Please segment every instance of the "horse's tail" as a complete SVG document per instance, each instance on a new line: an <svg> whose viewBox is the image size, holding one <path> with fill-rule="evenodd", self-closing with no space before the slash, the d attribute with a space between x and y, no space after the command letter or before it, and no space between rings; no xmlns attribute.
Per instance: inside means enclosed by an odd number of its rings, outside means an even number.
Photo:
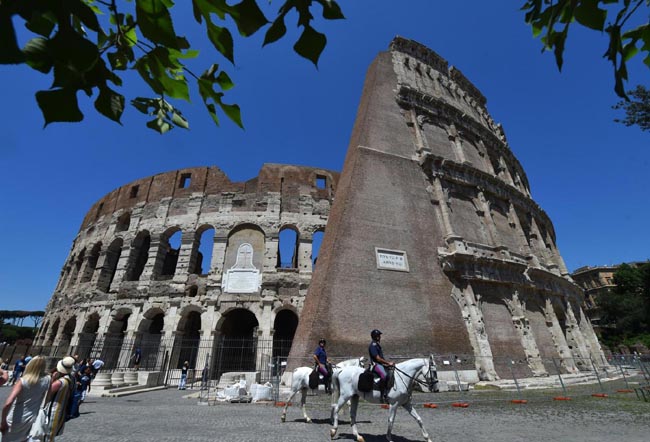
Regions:
<svg viewBox="0 0 650 442"><path fill-rule="evenodd" d="M331 400L332 405L336 404L340 395L340 388L339 375L341 372L340 368L337 370L333 370L332 379L331 378L332 391Z"/></svg>

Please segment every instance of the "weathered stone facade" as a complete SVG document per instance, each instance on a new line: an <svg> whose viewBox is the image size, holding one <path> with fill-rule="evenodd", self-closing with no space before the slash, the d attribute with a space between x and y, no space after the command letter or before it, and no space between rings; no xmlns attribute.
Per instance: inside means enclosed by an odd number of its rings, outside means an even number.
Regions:
<svg viewBox="0 0 650 442"><path fill-rule="evenodd" d="M553 372L553 358L567 371L573 372L604 360L600 345L581 307L583 297L580 288L573 283L558 250L553 226L547 214L532 200L526 174L509 147L503 129L487 114L485 97L463 74L434 52L416 42L397 37L388 51L379 55L370 66L330 220L291 353L296 358L313 348L320 337L328 338L332 355L366 354L370 329L379 328L385 333L386 350L391 354L411 355L427 353L472 355L479 377L486 380L511 375L511 360L526 361L516 367L518 376L538 376Z"/></svg>
<svg viewBox="0 0 650 442"><path fill-rule="evenodd" d="M325 228L339 173L310 167L265 164L257 177L245 182L233 182L217 167L181 169L141 179L116 189L98 201L88 212L74 241L35 342L36 346L57 347L62 355L71 349L84 356L103 342L118 346L129 341L119 357L126 360L137 344L154 341L182 342L183 338L197 340L213 340L222 335L267 340L292 339L312 273L312 238ZM280 257L279 239L287 229L292 230L292 256ZM207 242L212 262L204 262L199 243ZM230 274L230 292L222 285L226 274ZM180 238L180 245L175 247L169 241L175 235ZM240 268L240 273L232 276L232 270ZM196 360L196 366L201 367L202 361Z"/></svg>

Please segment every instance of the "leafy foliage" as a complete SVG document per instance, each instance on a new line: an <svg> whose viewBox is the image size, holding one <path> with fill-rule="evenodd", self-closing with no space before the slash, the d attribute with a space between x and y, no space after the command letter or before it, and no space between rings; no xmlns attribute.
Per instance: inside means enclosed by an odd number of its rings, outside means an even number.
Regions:
<svg viewBox="0 0 650 442"><path fill-rule="evenodd" d="M187 66L185 60L198 57L198 53L186 38L177 34L173 20L175 3L170 0L0 0L0 64L24 64L53 78L51 89L36 92L36 98L47 125L53 122L78 122L85 118L78 105L79 91L94 99L94 108L102 115L120 124L126 98L112 88L122 86L122 79L118 74L129 69L136 71L156 97L137 97L130 102L139 111L154 117L146 126L163 134L174 127L189 128L189 123L168 99L190 101L188 76L193 78L207 110L218 125L218 109L239 126L243 127L239 106L223 102L224 93L235 85L229 75L215 63L210 63L203 75L196 75ZM233 64L235 59L232 21L240 37L250 37L266 26L264 45L277 41L286 34L286 16L293 11L297 14L301 34L294 46L294 51L316 65L326 44L326 37L312 26L314 19L313 11L319 4L324 19L331 20L345 18L335 0L284 0L272 22L267 18L256 0L243 0L231 5L225 0L191 0L195 22L205 28L207 38L220 55ZM14 21L22 21L27 29L35 35L23 48L19 48ZM190 1L178 2L186 8Z"/></svg>
<svg viewBox="0 0 650 442"><path fill-rule="evenodd" d="M527 0L521 9L526 11L525 20L532 28L534 37L541 37L544 49L553 51L558 68L562 68L565 45L570 27L575 22L589 29L606 33L609 38L609 44L603 56L612 64L614 71L615 91L620 97L628 99L623 85L628 79L627 62L640 52L644 57L643 61L650 69L650 0ZM642 23L635 27L634 21Z"/></svg>
<svg viewBox="0 0 650 442"><path fill-rule="evenodd" d="M643 336L650 335L650 263L645 263L639 266L631 266L623 263L614 274L614 283L616 287L608 293L602 295L597 299L597 303L601 309L601 326L603 330L603 338L607 344L614 347L623 343L629 343L638 340L643 340Z"/></svg>
<svg viewBox="0 0 650 442"><path fill-rule="evenodd" d="M613 109L624 109L625 113L625 116L624 120L616 119L614 121L622 123L627 126L638 125L641 130L646 131L650 131L650 90L639 84L635 89L628 91L628 95L632 98L628 101L622 101L615 105Z"/></svg>

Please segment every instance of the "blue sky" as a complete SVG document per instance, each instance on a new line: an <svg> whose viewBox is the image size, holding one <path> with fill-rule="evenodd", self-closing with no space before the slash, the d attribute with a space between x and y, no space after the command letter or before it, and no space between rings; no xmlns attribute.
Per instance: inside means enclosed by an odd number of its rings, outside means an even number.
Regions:
<svg viewBox="0 0 650 442"><path fill-rule="evenodd" d="M141 177L190 166L217 165L235 181L253 178L265 162L308 165L341 170L368 65L377 53L385 49L396 34L425 43L462 71L488 98L488 109L495 120L503 124L511 147L527 173L534 199L548 213L554 224L560 250L570 271L581 266L649 259L650 239L648 193L650 169L650 134L615 123L612 69L601 56L606 48L606 37L576 28L570 35L563 72L558 72L551 53L541 54L539 41L533 39L519 8L524 1L416 1L358 0L340 2L347 19L335 22L319 21L316 27L328 35L328 44L317 69L290 49L298 34L291 29L296 17L288 19L289 38L262 49L263 32L249 39L236 38L235 67L220 59L195 26L190 30L191 13L189 2L177 2L176 9L186 9L175 19L176 33L186 35L202 52L197 72L213 62L221 62L237 85L226 98L241 105L245 131L223 118L220 129L212 123L197 95L191 104L179 103L192 128L188 132L177 128L163 137L144 127L144 117L129 107L120 126L95 114L91 101L79 95L86 118L82 124L58 124L42 129L43 121L32 94L49 86L50 78L24 67L0 66L0 82L3 86L3 108L0 120L0 171L4 180L0 189L0 226L3 236L0 258L0 309L43 309L49 299L83 217L93 203L113 189ZM630 68L632 86L640 82L648 83L648 70L637 59ZM133 85L121 91L130 98L147 93L138 79Z"/></svg>

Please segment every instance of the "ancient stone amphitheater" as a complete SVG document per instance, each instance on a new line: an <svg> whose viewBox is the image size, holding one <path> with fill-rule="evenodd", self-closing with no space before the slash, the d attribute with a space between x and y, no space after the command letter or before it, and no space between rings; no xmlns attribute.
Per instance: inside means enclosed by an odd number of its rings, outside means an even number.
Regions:
<svg viewBox="0 0 650 442"><path fill-rule="evenodd" d="M330 355L343 357L366 354L370 329L383 329L388 353L406 355L432 353L470 361L476 379L546 375L558 369L575 373L603 360L602 350L582 307L583 293L571 279L558 250L553 225L547 214L532 200L527 175L509 147L503 129L487 114L485 97L463 74L434 52L418 43L397 37L387 52L379 54L369 69L341 179L335 172L295 166L264 165L258 177L245 183L232 183L218 168L197 168L164 173L123 186L98 201L85 217L47 311L37 344L52 351L99 355L115 366L126 366L136 347L146 348L146 362L156 367L189 359L196 367L211 366L216 374L230 370L266 370L276 355L285 358L291 345L289 367L310 354L321 336L330 340ZM295 231L291 256L279 256L278 243L284 229ZM327 226L313 279L312 236ZM207 240L212 246L210 265L203 260L200 244ZM170 244L171 236L180 231L180 246Z"/></svg>
<svg viewBox="0 0 650 442"><path fill-rule="evenodd" d="M128 367L137 347L142 348L145 367L159 368L165 358L173 357L172 367L189 359L193 367L203 367L215 346L231 348L233 354L221 356L222 371L228 369L223 359L236 359L240 365L230 368L255 369L259 347L264 346L267 358L288 353L312 273L312 239L324 232L339 173L308 167L265 164L257 177L245 182L233 182L217 167L192 168L163 173L133 182L114 190L99 200L86 215L68 256L36 341L45 352L61 355L71 352L103 358L110 369Z"/></svg>

